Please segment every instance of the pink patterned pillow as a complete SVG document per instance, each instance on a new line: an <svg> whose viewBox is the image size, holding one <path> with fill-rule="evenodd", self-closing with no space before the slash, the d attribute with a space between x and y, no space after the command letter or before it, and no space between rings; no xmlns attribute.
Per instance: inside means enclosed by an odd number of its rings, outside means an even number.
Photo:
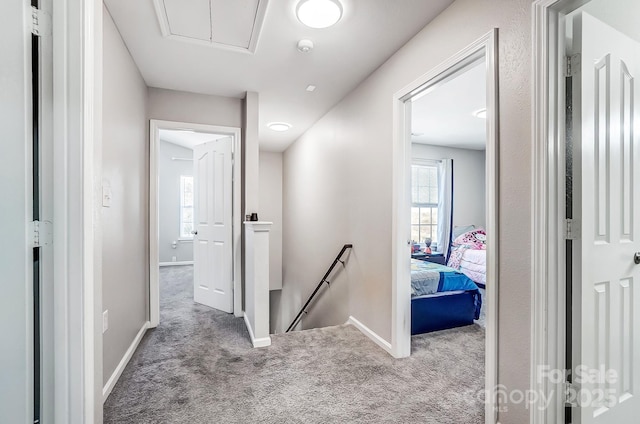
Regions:
<svg viewBox="0 0 640 424"><path fill-rule="evenodd" d="M484 229L476 229L462 234L455 239L453 243L454 246L464 246L474 250L486 250L486 233Z"/></svg>

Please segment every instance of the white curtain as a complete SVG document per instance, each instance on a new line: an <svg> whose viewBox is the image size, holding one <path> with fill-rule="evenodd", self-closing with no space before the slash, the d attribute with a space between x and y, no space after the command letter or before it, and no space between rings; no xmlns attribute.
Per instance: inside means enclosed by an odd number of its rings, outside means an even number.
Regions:
<svg viewBox="0 0 640 424"><path fill-rule="evenodd" d="M438 198L438 251L442 252L445 258L448 258L451 242L452 222L453 200L453 159L444 159L439 163L438 170L438 181L439 185Z"/></svg>

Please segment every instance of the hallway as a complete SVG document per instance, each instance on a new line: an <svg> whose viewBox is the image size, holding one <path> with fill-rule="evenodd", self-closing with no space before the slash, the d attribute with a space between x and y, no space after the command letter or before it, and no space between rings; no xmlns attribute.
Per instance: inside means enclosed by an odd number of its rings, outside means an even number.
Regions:
<svg viewBox="0 0 640 424"><path fill-rule="evenodd" d="M346 325L273 336L273 345L267 348L252 349L243 319L193 303L192 296L192 267L161 267L161 322L159 327L148 331L104 406L104 423L325 423L329 422L370 423L484 423L484 403L480 395L484 382L484 331L477 325L413 337L413 356L402 360L395 360L353 327Z"/></svg>

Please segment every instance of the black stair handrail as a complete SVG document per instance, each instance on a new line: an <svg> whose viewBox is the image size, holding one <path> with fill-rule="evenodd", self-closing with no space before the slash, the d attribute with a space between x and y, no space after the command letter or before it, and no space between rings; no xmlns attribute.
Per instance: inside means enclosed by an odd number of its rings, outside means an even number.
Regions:
<svg viewBox="0 0 640 424"><path fill-rule="evenodd" d="M301 319L302 315L308 313L306 309L309 305L320 289L325 282L328 286L331 283L327 279L339 261L344 265L344 262L340 259L347 249L350 249L354 246L351 244L345 244L335 259L330 267L316 287L315 289L290 325L285 332L290 332L298 323Z"/></svg>

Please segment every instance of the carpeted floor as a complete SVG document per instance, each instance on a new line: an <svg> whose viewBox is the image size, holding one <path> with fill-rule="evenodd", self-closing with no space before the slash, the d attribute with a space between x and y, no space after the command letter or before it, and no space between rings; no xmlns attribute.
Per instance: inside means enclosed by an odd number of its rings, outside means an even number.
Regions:
<svg viewBox="0 0 640 424"><path fill-rule="evenodd" d="M412 337L412 357L398 360L392 358L352 326L338 326L273 336L272 347L252 349L243 320L193 303L191 267L163 267L161 271L161 323L158 328L148 331L104 406L104 423L407 423L464 424L483 423L484 347L484 330L477 325Z"/></svg>

